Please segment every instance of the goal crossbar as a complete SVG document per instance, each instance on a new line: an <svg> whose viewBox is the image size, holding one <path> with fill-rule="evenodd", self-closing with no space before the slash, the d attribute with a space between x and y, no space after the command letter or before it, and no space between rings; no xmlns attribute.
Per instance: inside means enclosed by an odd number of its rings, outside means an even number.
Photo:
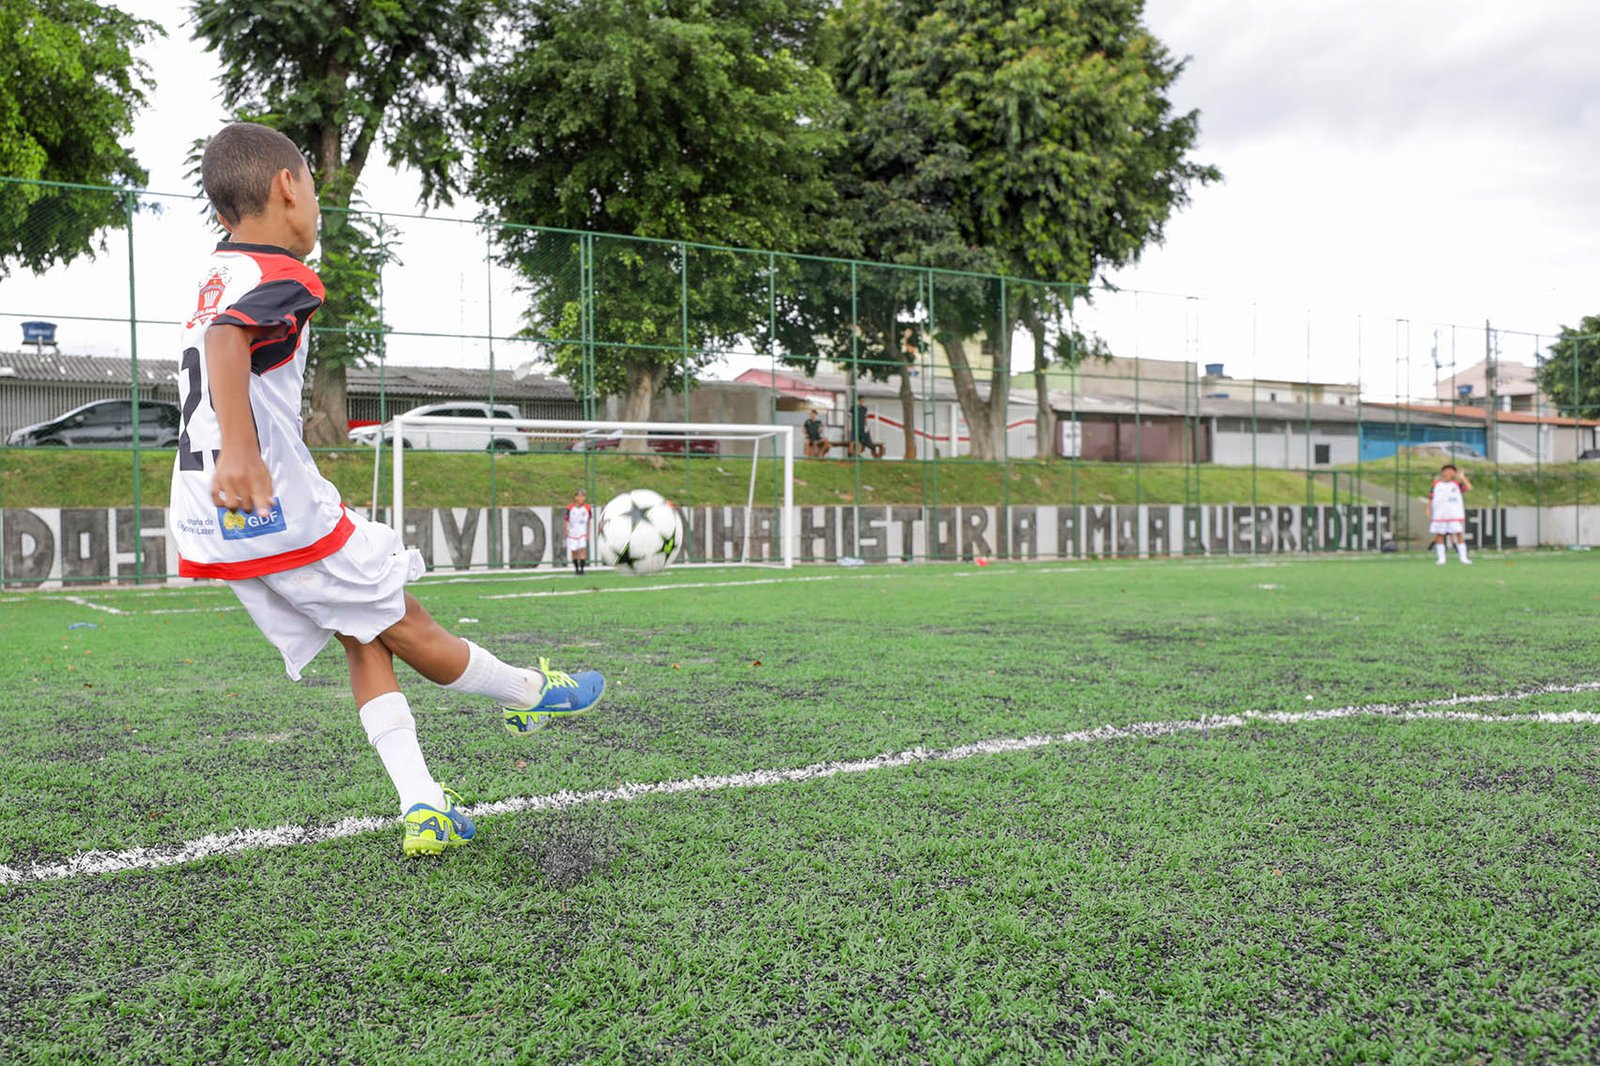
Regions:
<svg viewBox="0 0 1600 1066"><path fill-rule="evenodd" d="M488 428L531 439L556 437L577 441L614 438L685 440L706 438L753 442L751 475L745 508L742 561L748 560L758 463L764 441L772 441L775 461L781 462L782 500L778 516L777 537L781 567L792 568L798 536L794 524L794 427L785 425L676 422L648 422L509 418L497 415L487 418L400 414L393 419L392 493L391 506L396 514L404 515L406 427L432 427L482 432ZM375 443L375 451L383 446L386 435L381 433ZM686 442L685 459L691 452Z"/></svg>

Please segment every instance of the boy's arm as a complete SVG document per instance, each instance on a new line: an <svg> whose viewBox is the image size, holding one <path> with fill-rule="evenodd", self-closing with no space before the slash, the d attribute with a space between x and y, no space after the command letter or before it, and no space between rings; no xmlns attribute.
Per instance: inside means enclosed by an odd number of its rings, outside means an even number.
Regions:
<svg viewBox="0 0 1600 1066"><path fill-rule="evenodd" d="M1461 483L1462 491L1471 491L1473 486L1470 480L1464 471L1459 473L1459 478Z"/></svg>
<svg viewBox="0 0 1600 1066"><path fill-rule="evenodd" d="M271 513L273 492L270 474L262 457L249 396L249 380L251 361L251 333L245 329L229 325L214 325L205 333L205 359L211 401L217 417L221 435L221 447L216 460L212 487L214 502L230 510L252 512L264 518Z"/></svg>

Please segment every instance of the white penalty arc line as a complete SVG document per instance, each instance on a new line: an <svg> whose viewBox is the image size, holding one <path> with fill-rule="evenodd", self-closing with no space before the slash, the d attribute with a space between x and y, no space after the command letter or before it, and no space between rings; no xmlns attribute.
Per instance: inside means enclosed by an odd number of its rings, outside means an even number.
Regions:
<svg viewBox="0 0 1600 1066"><path fill-rule="evenodd" d="M531 811L560 811L599 803L626 802L646 797L760 787L896 768L922 763L955 762L979 756L1032 750L1052 746L1168 736L1236 728L1260 721L1283 725L1363 717L1491 723L1600 724L1600 713L1580 711L1499 716L1454 708L1524 700L1535 696L1600 692L1600 681L1503 693L1460 696L1412 702L1373 704L1294 712L1253 711L1212 717L1109 725L1073 732L987 740L945 749L915 748L856 760L823 762L797 768L764 770L657 782L627 783L615 788L515 797L466 807L472 818ZM215 833L183 844L80 853L62 862L0 867L0 885L18 885L135 870L153 870L261 849L292 847L357 836L395 827L393 817L352 818L321 826L296 825Z"/></svg>

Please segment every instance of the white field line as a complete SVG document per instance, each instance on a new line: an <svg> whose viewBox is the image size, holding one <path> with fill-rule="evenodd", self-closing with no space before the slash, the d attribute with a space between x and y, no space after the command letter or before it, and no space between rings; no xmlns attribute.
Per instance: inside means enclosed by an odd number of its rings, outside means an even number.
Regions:
<svg viewBox="0 0 1600 1066"><path fill-rule="evenodd" d="M242 604L233 604L210 607L153 609L140 611L135 613L149 616L211 613L221 613L242 610Z"/></svg>
<svg viewBox="0 0 1600 1066"><path fill-rule="evenodd" d="M687 589L699 589L831 581L840 580L844 575L831 574L800 577L776 578L714 582L687 582L663 584L537 591L487 595L478 597L483 600L505 600L509 599L555 597L618 593L655 593ZM856 579L867 577L885 578L891 575L851 575Z"/></svg>
<svg viewBox="0 0 1600 1066"><path fill-rule="evenodd" d="M71 595L58 595L49 598L61 600L80 606L114 615L124 615L130 612L114 607L93 602L79 596Z"/></svg>
<svg viewBox="0 0 1600 1066"><path fill-rule="evenodd" d="M587 588L481 595L479 599L486 600L578 596L599 594L664 592L685 589L725 588L848 580L853 581L890 580L925 571L915 564L888 563L881 572L792 576L738 580L672 583L602 588ZM1043 565L1030 563L996 570L958 570L943 576L962 578L991 578L1008 575L1103 573L1137 569L1161 560L1146 560L1137 562L1111 563L1082 562L1076 565ZM1211 569L1255 569L1291 567L1298 561L1291 559L1263 559L1211 560L1182 560L1181 565L1205 566Z"/></svg>
<svg viewBox="0 0 1600 1066"><path fill-rule="evenodd" d="M1309 561L1363 563L1382 561L1378 555L1352 553L1332 555L1299 555L1211 558L1171 558L1113 561L1089 559L1059 562L998 559L997 563L1015 563L994 569L967 569L963 564L946 561L911 564L892 562L874 564L868 572L827 573L738 580L650 584L604 588L585 588L482 595L479 599L492 600L620 593L631 593L831 581L894 580L910 574L931 572L926 567L944 568L946 576L961 578L992 578L1018 575L1107 573L1144 569L1165 564L1217 570L1287 568ZM115 615L164 615L197 614L243 610L236 602L214 607L166 608L119 608L77 596L46 592L43 596ZM568 579L572 576L565 572L533 574L495 574L425 577L414 584L437 585ZM191 583L127 594L142 598L213 589L206 583ZM10 597L0 602L23 602L29 597Z"/></svg>
<svg viewBox="0 0 1600 1066"><path fill-rule="evenodd" d="M1586 693L1600 690L1600 681L1495 694L1471 695L1402 703L1384 703L1295 712L1246 712L1232 715L1102 726L1073 732L987 740L945 749L917 748L855 760L822 762L792 769L772 769L658 782L627 783L615 788L519 797L469 806L466 810L472 818L529 811L557 811L601 803L630 801L649 796L695 793L803 782L845 774L857 774L923 763L959 761L979 756L1031 750L1051 746L1210 732L1264 722L1286 725L1363 717L1403 720L1441 720L1483 723L1600 724L1600 713L1580 711L1516 715L1496 715L1453 709L1466 706L1517 701L1541 695ZM179 844L81 853L62 862L0 867L0 885L14 885L133 870L151 870L261 849L298 846L368 834L395 826L394 817L352 817L324 826L296 825L228 831Z"/></svg>

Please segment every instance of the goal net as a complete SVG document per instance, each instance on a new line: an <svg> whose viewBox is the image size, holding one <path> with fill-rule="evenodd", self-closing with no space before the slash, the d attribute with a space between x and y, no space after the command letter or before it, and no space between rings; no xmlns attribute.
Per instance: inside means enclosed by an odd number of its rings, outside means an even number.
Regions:
<svg viewBox="0 0 1600 1066"><path fill-rule="evenodd" d="M674 503L684 516L687 538L677 565L791 567L798 538L795 524L793 427L781 425L548 420L485 413L472 417L400 414L374 437L371 512L401 531L407 545L420 549L433 572L543 569L567 565L565 514L577 491L584 491L595 516L612 497L633 489L653 489ZM381 500L385 455L389 464L389 500Z"/></svg>

